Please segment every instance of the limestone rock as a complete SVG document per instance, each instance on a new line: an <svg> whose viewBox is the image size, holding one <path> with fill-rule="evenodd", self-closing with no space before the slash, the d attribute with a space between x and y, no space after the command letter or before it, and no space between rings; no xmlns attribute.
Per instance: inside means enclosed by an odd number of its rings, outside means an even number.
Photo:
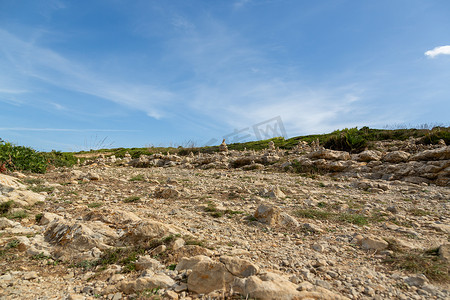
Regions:
<svg viewBox="0 0 450 300"><path fill-rule="evenodd" d="M322 233L324 232L322 228L317 225L316 225L312 223L304 223L303 226L304 229L310 232L317 233Z"/></svg>
<svg viewBox="0 0 450 300"><path fill-rule="evenodd" d="M408 285L413 286L421 287L422 286L426 283L428 282L428 280L424 275L420 274L421 275L413 276L412 276L405 278L405 281Z"/></svg>
<svg viewBox="0 0 450 300"><path fill-rule="evenodd" d="M141 292L145 290L149 290L157 288L168 288L174 285L175 281L167 275L161 274L151 274L151 276L145 277L139 277L138 279L134 280L123 281L118 284L118 289L127 294L131 294L137 292Z"/></svg>
<svg viewBox="0 0 450 300"><path fill-rule="evenodd" d="M96 181L101 180L101 178L97 173L93 172L89 172L86 176L86 178L92 181Z"/></svg>
<svg viewBox="0 0 450 300"><path fill-rule="evenodd" d="M156 198L175 198L179 196L179 192L174 188L171 186L160 186L158 187L157 187L154 194Z"/></svg>
<svg viewBox="0 0 450 300"><path fill-rule="evenodd" d="M268 197L273 198L279 199L283 198L287 197L286 196L281 190L278 185L274 187L273 186L271 190L267 195Z"/></svg>
<svg viewBox="0 0 450 300"><path fill-rule="evenodd" d="M108 244L113 244L119 237L115 231L106 225L99 222L85 223L61 220L62 219L56 219L49 224L44 234L45 236L45 241L57 246L55 255L62 257L79 258L81 254L80 252L88 251L92 251L93 248L100 249L104 249L109 248Z"/></svg>
<svg viewBox="0 0 450 300"><path fill-rule="evenodd" d="M141 221L141 219L135 214L131 212L123 210L104 208L99 209L90 212L83 217L84 220L89 221L100 221L109 224L120 225L124 225Z"/></svg>
<svg viewBox="0 0 450 300"><path fill-rule="evenodd" d="M209 262L213 261L208 257L203 255L200 255L189 258L185 258L187 257L182 258L180 262L177 264L176 269L178 271L184 270L188 270L188 269L192 270L194 266L201 262Z"/></svg>
<svg viewBox="0 0 450 300"><path fill-rule="evenodd" d="M388 153L383 157L383 161L392 163L396 163L405 162L409 160L410 154L406 152L402 151L393 151Z"/></svg>
<svg viewBox="0 0 450 300"><path fill-rule="evenodd" d="M284 212L281 212L279 216L279 224L282 226L293 227L295 228L299 226L299 224L297 220L295 218L288 214Z"/></svg>
<svg viewBox="0 0 450 300"><path fill-rule="evenodd" d="M372 161L379 161L381 158L382 154L380 151L370 150L365 150L357 155L356 158L357 161L367 162Z"/></svg>
<svg viewBox="0 0 450 300"><path fill-rule="evenodd" d="M15 222L4 217L0 217L0 230L7 228L15 227L16 226L21 224L17 222Z"/></svg>
<svg viewBox="0 0 450 300"><path fill-rule="evenodd" d="M25 190L14 190L8 194L7 200L11 200L15 202L15 204L23 207L27 206L31 206L37 203L37 202L41 202L45 201L45 196L31 191Z"/></svg>
<svg viewBox="0 0 450 300"><path fill-rule="evenodd" d="M24 189L27 187L22 184L22 182L21 184L17 178L7 175L3 174L0 173L0 191L2 191L2 193L7 193L15 189Z"/></svg>
<svg viewBox="0 0 450 300"><path fill-rule="evenodd" d="M235 278L233 285L234 290L245 297L267 300L285 300L302 299L306 300L313 299L319 299L324 300L333 299L338 300L347 298L331 292L325 289L318 287L311 287L312 291L301 291L297 290L297 285L291 282L282 276L268 272L259 276L253 276L246 278Z"/></svg>
<svg viewBox="0 0 450 300"><path fill-rule="evenodd" d="M228 152L228 148L225 142L225 140L224 138L222 142L219 146L219 152Z"/></svg>
<svg viewBox="0 0 450 300"><path fill-rule="evenodd" d="M313 159L337 160L345 161L346 160L350 160L351 158L350 154L348 152L342 151L338 151L326 149L321 149L323 150L316 151L311 153L307 155L308 158Z"/></svg>
<svg viewBox="0 0 450 300"><path fill-rule="evenodd" d="M378 237L372 236L367 236L369 237L364 237L361 241L361 245L362 249L367 250L386 250L389 244L384 240Z"/></svg>
<svg viewBox="0 0 450 300"><path fill-rule="evenodd" d="M450 244L444 244L439 247L439 254L440 258L447 262L448 263L450 263Z"/></svg>
<svg viewBox="0 0 450 300"><path fill-rule="evenodd" d="M187 283L188 285L188 291L196 293L204 293L206 294L216 290L228 290L234 278L232 274L228 271L222 263L210 260L211 261L201 261L196 264L192 267L192 273L189 275Z"/></svg>
<svg viewBox="0 0 450 300"><path fill-rule="evenodd" d="M127 242L137 243L135 242L150 240L156 238L161 238L172 234L173 235L180 234L182 231L182 229L175 226L161 223L161 222L149 220L146 220L141 222L134 224L129 225L122 239Z"/></svg>
<svg viewBox="0 0 450 300"><path fill-rule="evenodd" d="M241 259L235 257L227 256L221 256L219 260L223 263L228 271L235 276L242 277L247 277L258 274L259 270L258 266L247 260Z"/></svg>
<svg viewBox="0 0 450 300"><path fill-rule="evenodd" d="M279 209L271 205L261 204L256 210L254 214L254 217L260 222L270 225L275 225L277 222L280 214Z"/></svg>
<svg viewBox="0 0 450 300"><path fill-rule="evenodd" d="M62 219L62 217L56 214L48 212L44 212L40 220L39 221L39 225L46 225L55 220L56 219Z"/></svg>
<svg viewBox="0 0 450 300"><path fill-rule="evenodd" d="M135 266L136 264L136 270L147 270L145 269L157 270L164 269L164 265L161 264L158 260L154 259L149 255L145 255L145 256L138 257L140 258L136 261Z"/></svg>
<svg viewBox="0 0 450 300"><path fill-rule="evenodd" d="M411 160L419 161L440 160L446 160L450 159L450 146L445 146L437 149L430 150L426 150L422 152L420 152L416 154L411 157Z"/></svg>

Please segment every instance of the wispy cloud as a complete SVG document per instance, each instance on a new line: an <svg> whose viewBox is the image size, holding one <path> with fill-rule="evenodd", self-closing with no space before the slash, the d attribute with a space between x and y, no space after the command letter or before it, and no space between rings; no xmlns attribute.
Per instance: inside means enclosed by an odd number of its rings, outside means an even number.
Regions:
<svg viewBox="0 0 450 300"><path fill-rule="evenodd" d="M425 55L429 57L433 58L439 55L450 55L450 45L445 45L447 46L442 46L436 47L433 49L425 52Z"/></svg>
<svg viewBox="0 0 450 300"><path fill-rule="evenodd" d="M26 90L24 90L10 89L4 88L0 88L0 93L9 94L21 94L29 92Z"/></svg>
<svg viewBox="0 0 450 300"><path fill-rule="evenodd" d="M141 132L141 130L130 130L108 129L82 129L60 128L35 128L15 127L8 127L4 128L0 128L0 130L5 131L30 131L51 132Z"/></svg>
<svg viewBox="0 0 450 300"><path fill-rule="evenodd" d="M251 2L251 0L239 0L234 2L233 7L236 9L242 8L243 7Z"/></svg>
<svg viewBox="0 0 450 300"><path fill-rule="evenodd" d="M0 70L0 75L6 77L9 75L19 78L35 78L46 82L58 87L95 96L104 99L135 109L146 112L150 116L156 118L162 117L164 113L163 107L173 100L173 95L170 91L147 84L140 84L126 81L122 78L118 79L112 77L104 74L99 74L86 68L81 64L68 59L58 53L51 50L23 40L4 30L0 29L0 39L2 42L0 45L0 50L4 55L8 63L14 67Z"/></svg>

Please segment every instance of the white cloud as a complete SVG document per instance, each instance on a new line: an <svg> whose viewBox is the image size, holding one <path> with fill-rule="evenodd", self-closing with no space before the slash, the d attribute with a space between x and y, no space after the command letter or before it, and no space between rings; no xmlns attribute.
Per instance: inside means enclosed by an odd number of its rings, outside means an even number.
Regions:
<svg viewBox="0 0 450 300"><path fill-rule="evenodd" d="M433 58L439 55L450 55L450 45L447 45L445 46L436 47L433 49L425 52L426 57L427 56Z"/></svg>

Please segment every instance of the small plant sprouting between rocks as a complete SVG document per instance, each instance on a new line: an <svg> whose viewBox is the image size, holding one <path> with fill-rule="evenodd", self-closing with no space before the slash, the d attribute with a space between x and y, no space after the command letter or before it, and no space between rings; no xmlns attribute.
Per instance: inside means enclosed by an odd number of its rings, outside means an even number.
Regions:
<svg viewBox="0 0 450 300"><path fill-rule="evenodd" d="M36 193L46 192L47 193L51 193L53 192L55 188L54 187L50 187L39 184L39 185L30 187L30 190Z"/></svg>
<svg viewBox="0 0 450 300"><path fill-rule="evenodd" d="M131 196L126 198L122 201L125 203L129 203L136 202L140 200L140 197L138 196Z"/></svg>
<svg viewBox="0 0 450 300"><path fill-rule="evenodd" d="M41 213L39 213L35 215L35 222L38 223L40 222L43 216L43 214Z"/></svg>
<svg viewBox="0 0 450 300"><path fill-rule="evenodd" d="M139 174L135 176L134 176L129 179L129 181L133 182L134 181L145 181L144 175L143 174Z"/></svg>
<svg viewBox="0 0 450 300"><path fill-rule="evenodd" d="M0 203L0 216L5 216L10 210L14 203L13 199L8 201Z"/></svg>
<svg viewBox="0 0 450 300"><path fill-rule="evenodd" d="M35 184L33 185L40 185L44 183L44 180L43 180L39 178L27 178L23 179L23 182L26 184L31 185Z"/></svg>
<svg viewBox="0 0 450 300"><path fill-rule="evenodd" d="M226 210L218 210L216 204L211 201L209 201L208 200L207 205L204 210L209 213L210 213L211 216L215 218L219 218L225 215L229 215L229 216L238 214L242 214L245 212L240 211L236 211L228 209Z"/></svg>
<svg viewBox="0 0 450 300"><path fill-rule="evenodd" d="M323 220L329 220L338 222L342 222L349 223L361 226L367 225L369 223L368 218L364 216L359 214L341 213L337 213L329 211L325 211L316 209L300 209L294 212L298 217L305 218Z"/></svg>
<svg viewBox="0 0 450 300"><path fill-rule="evenodd" d="M20 240L14 239L7 243L6 248L6 249L17 248L20 242L18 241Z"/></svg>
<svg viewBox="0 0 450 300"><path fill-rule="evenodd" d="M86 205L90 208L95 208L99 207L103 205L103 203L97 202L93 202Z"/></svg>
<svg viewBox="0 0 450 300"><path fill-rule="evenodd" d="M28 217L28 213L24 210L19 210L21 211L16 211L8 214L6 217L10 219L23 219Z"/></svg>
<svg viewBox="0 0 450 300"><path fill-rule="evenodd" d="M417 274L424 274L430 281L435 282L447 283L450 282L450 264L439 257L439 248L435 248L426 250L404 250L394 242L388 239L390 249L393 250L393 254L384 260L384 262L394 268Z"/></svg>
<svg viewBox="0 0 450 300"><path fill-rule="evenodd" d="M430 215L430 212L427 211L422 209L414 208L409 211L410 214L414 216L423 216Z"/></svg>

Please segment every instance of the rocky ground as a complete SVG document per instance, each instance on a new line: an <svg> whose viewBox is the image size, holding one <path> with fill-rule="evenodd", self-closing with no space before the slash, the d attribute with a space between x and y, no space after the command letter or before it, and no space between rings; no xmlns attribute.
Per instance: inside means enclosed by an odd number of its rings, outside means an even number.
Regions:
<svg viewBox="0 0 450 300"><path fill-rule="evenodd" d="M347 299L450 299L449 274L450 246L450 147L443 145L411 150L408 145L387 144L384 149L366 151L357 155L301 145L290 153L271 148L266 151L227 152L225 148L220 154L179 156L158 154L137 159L102 158L71 169L56 169L42 175L13 173L9 176L0 174L0 243L0 296L4 299Z"/></svg>

